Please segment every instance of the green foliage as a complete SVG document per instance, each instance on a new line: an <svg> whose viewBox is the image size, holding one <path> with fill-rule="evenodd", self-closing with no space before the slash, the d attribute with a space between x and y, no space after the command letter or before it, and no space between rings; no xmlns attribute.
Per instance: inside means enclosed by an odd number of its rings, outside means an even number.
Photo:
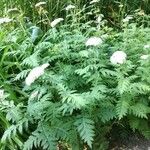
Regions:
<svg viewBox="0 0 150 150"><path fill-rule="evenodd" d="M94 122L91 120L86 118L80 117L82 118L77 119L75 123L75 124L77 127L77 129L82 139L86 142L87 142L87 143L92 149L92 145L94 134Z"/></svg>
<svg viewBox="0 0 150 150"><path fill-rule="evenodd" d="M147 45L150 38L150 30L144 23L140 26L134 23L128 22L121 26L120 32L115 31L106 24L106 20L102 19L100 25L93 21L88 21L84 18L85 23L83 25L82 20L78 20L78 15L85 12L78 9L79 13L74 12L71 17L75 19L67 17L65 21L69 23L52 28L48 28L46 33L43 33L40 28L24 22L21 19L11 24L3 25L0 28L0 70L0 87L5 91L3 97L0 97L0 111L3 127L0 145L2 149L18 149L31 150L36 148L41 149L56 150L58 147L60 150L62 145L66 145L67 149L79 150L84 148L93 149L105 149L109 143L106 140L106 136L116 122L121 124L125 121L127 125L129 125L133 131L138 131L146 137L150 137L150 129L148 125L149 122L150 106L149 96L150 92L150 57L141 60L140 56L145 55L150 55L149 48L143 48ZM127 58L123 64L112 64L110 58L113 52L121 50L127 54ZM49 66L43 70L36 70L35 77L29 79L35 79L29 86L26 83L27 76L40 66L49 63ZM87 39L93 36L101 37L102 44L95 46L86 46ZM86 8L87 10L95 4ZM40 71L40 76L37 75Z"/></svg>
<svg viewBox="0 0 150 150"><path fill-rule="evenodd" d="M147 0L142 1L140 0L131 0L133 1L125 0L120 1L118 0L114 1L110 0L102 0L98 1L95 3L89 3L93 0L83 0L85 1L77 0L65 0L61 1L49 0L42 0L47 3L47 4L42 7L42 9L40 8L36 8L35 5L40 1L36 0L25 1L23 0L1 0L0 5L1 9L0 14L1 16L6 13L7 16L16 17L18 20L18 16L23 15L30 18L33 22L41 26L45 29L44 25L48 26L50 21L51 21L55 18L61 17L65 17L67 14L67 19L72 17L74 22L84 20L90 20L92 17L93 21L99 14L104 14L104 15L109 23L111 25L118 28L120 25L123 18L131 13L133 13L138 14L136 19L139 21L142 20L143 12L149 15L150 11L149 6L150 2ZM76 8L72 11L68 10L66 13L65 9L70 4L74 5ZM17 8L19 13L15 13L12 11L8 11L8 10L13 8ZM36 35L36 31L38 30L34 30L35 35ZM72 16L73 13L73 18Z"/></svg>
<svg viewBox="0 0 150 150"><path fill-rule="evenodd" d="M54 150L56 149L56 145L55 136L53 134L53 130L52 132L47 124L47 126L43 126L42 123L41 124L38 128L39 129L35 130L25 143L24 142L23 150L29 150L33 148L34 146L36 147L40 146L44 148L42 149Z"/></svg>
<svg viewBox="0 0 150 150"><path fill-rule="evenodd" d="M116 110L117 114L119 118L120 119L127 115L130 103L129 105L129 100L125 95L123 98L119 99L118 103L117 101Z"/></svg>

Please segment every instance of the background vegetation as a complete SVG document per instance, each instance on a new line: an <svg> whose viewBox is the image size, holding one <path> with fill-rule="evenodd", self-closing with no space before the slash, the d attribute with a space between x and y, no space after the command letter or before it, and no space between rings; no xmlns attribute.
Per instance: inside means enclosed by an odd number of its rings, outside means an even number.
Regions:
<svg viewBox="0 0 150 150"><path fill-rule="evenodd" d="M149 0L123 0L119 1L111 0L100 0L95 4L97 5L89 6L90 2L90 0L56 0L58 1L52 0L46 0L45 12L49 19L52 20L57 17L66 17L66 13L65 8L67 5L72 4L76 6L76 11L80 12L81 10L82 12L83 13L88 12L93 13L85 19L95 19L95 14L103 14L111 26L112 25L118 27L118 25L124 17L135 12L135 10L141 10L141 14L143 11L145 14L149 14L150 12L149 6L150 4ZM0 10L1 15L11 15L9 14L8 14L7 10L13 8L18 8L21 14L29 18L32 22L37 24L42 20L40 19L45 19L45 16L40 13L40 16L39 14L39 10L35 9L35 5L40 1L36 0L32 0L28 1L24 0L1 0L0 5L2 9ZM84 11L82 10L85 9Z"/></svg>

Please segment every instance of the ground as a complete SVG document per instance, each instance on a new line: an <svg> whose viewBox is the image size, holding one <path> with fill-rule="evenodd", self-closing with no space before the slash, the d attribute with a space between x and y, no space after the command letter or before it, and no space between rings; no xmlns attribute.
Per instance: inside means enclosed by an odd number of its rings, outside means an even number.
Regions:
<svg viewBox="0 0 150 150"><path fill-rule="evenodd" d="M111 148L112 146L111 150L150 150L150 140L148 140L141 136L135 135L131 135L133 136L127 136L129 137L124 140L120 140L118 139L117 141L113 141L111 144Z"/></svg>

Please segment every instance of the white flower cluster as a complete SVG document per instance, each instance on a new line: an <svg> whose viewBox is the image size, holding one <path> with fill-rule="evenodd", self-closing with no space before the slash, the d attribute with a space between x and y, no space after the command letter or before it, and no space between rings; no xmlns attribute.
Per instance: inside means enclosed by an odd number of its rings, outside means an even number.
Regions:
<svg viewBox="0 0 150 150"><path fill-rule="evenodd" d="M88 39L85 44L87 46L97 46L102 44L103 42L101 38L97 37L92 37Z"/></svg>
<svg viewBox="0 0 150 150"><path fill-rule="evenodd" d="M1 100L4 96L4 90L2 89L0 89L0 98Z"/></svg>
<svg viewBox="0 0 150 150"><path fill-rule="evenodd" d="M99 2L99 0L93 0L89 3L91 4Z"/></svg>
<svg viewBox="0 0 150 150"><path fill-rule="evenodd" d="M7 23L11 22L13 20L9 18L4 17L6 18L0 18L0 24Z"/></svg>
<svg viewBox="0 0 150 150"><path fill-rule="evenodd" d="M97 17L97 23L101 23L102 19L104 16L105 15L101 14Z"/></svg>
<svg viewBox="0 0 150 150"><path fill-rule="evenodd" d="M30 86L36 79L43 75L45 70L49 65L47 62L46 64L44 64L40 66L33 68L30 72L25 80L26 85Z"/></svg>
<svg viewBox="0 0 150 150"><path fill-rule="evenodd" d="M45 3L47 2L42 1L44 2L40 2L35 5L35 7L38 7L36 8L41 7L47 4Z"/></svg>
<svg viewBox="0 0 150 150"><path fill-rule="evenodd" d="M110 58L110 62L114 65L118 64L122 64L126 62L127 56L127 54L125 52L121 51L118 51L114 52ZM104 41L108 36L109 35L105 34L100 37L102 38L96 37L92 37L87 40L85 44L87 46L97 46L102 44L103 43L103 39ZM88 52L86 51L81 51L80 54L82 57L88 57ZM150 58L150 55L142 55L140 58L140 59L145 60L149 58ZM150 45L146 45L145 44L144 49L149 49L150 47Z"/></svg>
<svg viewBox="0 0 150 150"><path fill-rule="evenodd" d="M149 55L142 55L140 58L143 60L145 60L149 58Z"/></svg>
<svg viewBox="0 0 150 150"><path fill-rule="evenodd" d="M50 25L52 26L50 27L55 27L58 23L64 20L63 18L59 18L55 19L54 21L52 21Z"/></svg>
<svg viewBox="0 0 150 150"><path fill-rule="evenodd" d="M71 9L74 9L76 7L73 5L69 5L65 8L67 12L69 10Z"/></svg>
<svg viewBox="0 0 150 150"><path fill-rule="evenodd" d="M148 44L146 45L144 45L144 49L149 49L150 47L150 45Z"/></svg>
<svg viewBox="0 0 150 150"><path fill-rule="evenodd" d="M120 3L119 8L121 8L125 5L121 4Z"/></svg>
<svg viewBox="0 0 150 150"><path fill-rule="evenodd" d="M128 21L134 18L132 16L128 16L121 21L125 22L123 23L130 22Z"/></svg>
<svg viewBox="0 0 150 150"><path fill-rule="evenodd" d="M127 56L125 52L121 51L117 51L115 52L114 52L110 58L110 62L115 65L118 64L123 64L126 60Z"/></svg>

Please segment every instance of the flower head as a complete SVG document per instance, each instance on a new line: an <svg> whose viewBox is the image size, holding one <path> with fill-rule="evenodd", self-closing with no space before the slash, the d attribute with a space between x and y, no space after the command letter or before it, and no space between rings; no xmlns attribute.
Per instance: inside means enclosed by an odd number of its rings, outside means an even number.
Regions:
<svg viewBox="0 0 150 150"><path fill-rule="evenodd" d="M144 45L144 49L149 49L150 47L150 45L146 44L148 45Z"/></svg>
<svg viewBox="0 0 150 150"><path fill-rule="evenodd" d="M92 15L94 13L90 12L85 13L88 15Z"/></svg>
<svg viewBox="0 0 150 150"><path fill-rule="evenodd" d="M125 5L121 4L120 3L119 8L121 8Z"/></svg>
<svg viewBox="0 0 150 150"><path fill-rule="evenodd" d="M76 7L73 5L69 5L65 8L67 12L69 10L71 9L74 9Z"/></svg>
<svg viewBox="0 0 150 150"><path fill-rule="evenodd" d="M99 0L93 0L89 3L91 4L99 2Z"/></svg>
<svg viewBox="0 0 150 150"><path fill-rule="evenodd" d="M47 63L45 64L44 64L40 66L33 68L30 72L25 80L26 85L30 86L35 80L44 74L44 70L50 65Z"/></svg>
<svg viewBox="0 0 150 150"><path fill-rule="evenodd" d="M36 8L41 7L47 4L45 3L47 2L42 1L44 2L40 2L35 5L35 7L38 7Z"/></svg>
<svg viewBox="0 0 150 150"><path fill-rule="evenodd" d="M59 18L55 19L55 20L51 22L51 27L55 27L58 23L64 20L63 18Z"/></svg>
<svg viewBox="0 0 150 150"><path fill-rule="evenodd" d="M0 99L2 99L4 95L4 90L2 89L0 89Z"/></svg>
<svg viewBox="0 0 150 150"><path fill-rule="evenodd" d="M142 55L140 58L144 60L145 60L150 56L148 55Z"/></svg>
<svg viewBox="0 0 150 150"><path fill-rule="evenodd" d="M13 20L9 18L0 18L0 24L7 23L11 22Z"/></svg>
<svg viewBox="0 0 150 150"><path fill-rule="evenodd" d="M97 37L92 37L88 39L85 44L87 46L97 46L102 44L103 42L101 38Z"/></svg>
<svg viewBox="0 0 150 150"><path fill-rule="evenodd" d="M114 52L110 58L110 62L115 65L116 64L122 64L126 61L126 57L127 57L126 53L122 51L118 51Z"/></svg>
<svg viewBox="0 0 150 150"><path fill-rule="evenodd" d="M145 14L144 10L140 10L140 11L136 13L137 15L144 16Z"/></svg>
<svg viewBox="0 0 150 150"><path fill-rule="evenodd" d="M132 16L128 16L122 20L124 23L126 22L130 22L128 21L134 18Z"/></svg>
<svg viewBox="0 0 150 150"><path fill-rule="evenodd" d="M101 19L105 16L102 14L101 14L97 17L97 23L99 23L103 20Z"/></svg>

